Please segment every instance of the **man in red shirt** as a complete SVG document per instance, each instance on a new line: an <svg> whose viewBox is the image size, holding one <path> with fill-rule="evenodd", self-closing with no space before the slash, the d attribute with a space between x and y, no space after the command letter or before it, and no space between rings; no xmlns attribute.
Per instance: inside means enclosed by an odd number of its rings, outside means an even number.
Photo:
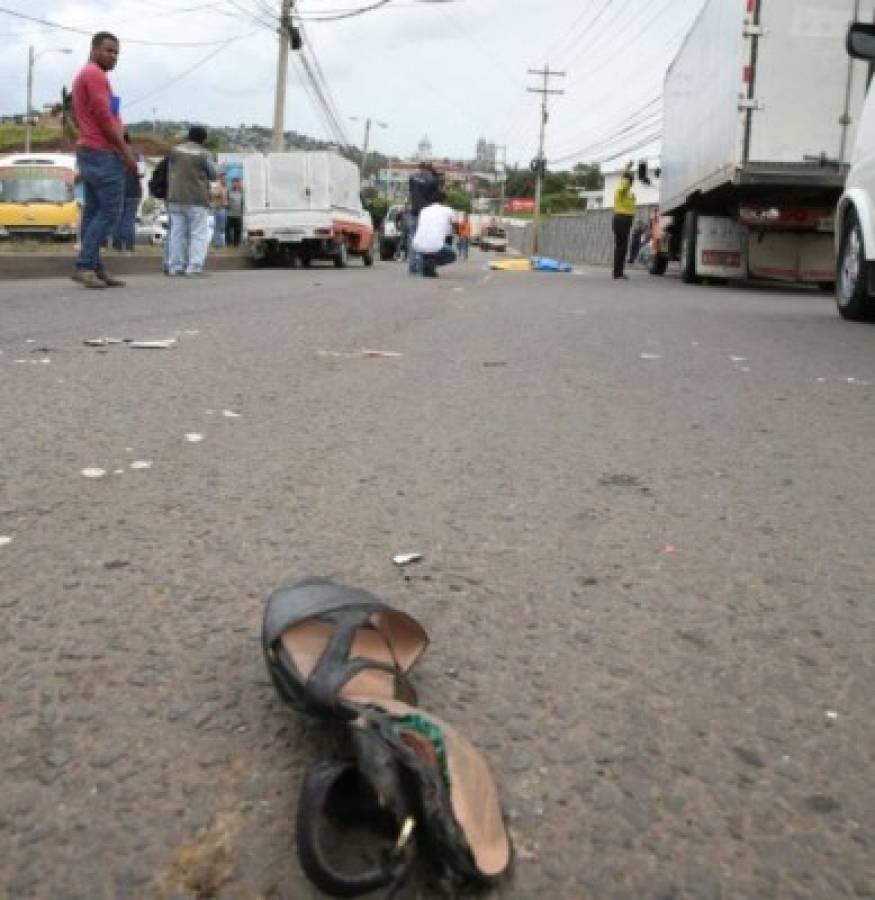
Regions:
<svg viewBox="0 0 875 900"><path fill-rule="evenodd" d="M76 152L79 177L84 184L85 202L81 223L80 252L73 278L88 288L121 287L124 282L111 276L104 267L100 253L122 212L125 192L125 171L137 171L137 160L124 138L119 99L113 95L107 73L116 67L119 53L119 39L107 32L100 32L92 38L90 60L74 80L72 91L73 106L80 132Z"/></svg>

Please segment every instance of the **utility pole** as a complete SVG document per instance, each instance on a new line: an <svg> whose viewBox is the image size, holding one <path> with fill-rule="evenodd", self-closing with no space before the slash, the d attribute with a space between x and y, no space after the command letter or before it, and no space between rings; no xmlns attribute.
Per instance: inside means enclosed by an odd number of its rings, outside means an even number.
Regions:
<svg viewBox="0 0 875 900"><path fill-rule="evenodd" d="M566 93L562 90L549 88L550 79L554 77L566 77L566 72L550 70L549 65L545 64L544 70L528 70L529 74L543 77L543 86L538 88L527 88L528 92L542 94L542 106L540 128L538 157L532 164L536 174L535 217L536 221L540 216L543 185L543 178L546 168L546 161L544 157L545 147L545 133L546 125L549 119L548 106L548 95L560 95Z"/></svg>
<svg viewBox="0 0 875 900"><path fill-rule="evenodd" d="M272 152L281 152L285 150L284 119L286 100L286 91L288 76L288 65L292 23L291 17L294 0L281 0L281 4L278 33L279 39L276 83L275 92L275 102L271 148Z"/></svg>
<svg viewBox="0 0 875 900"><path fill-rule="evenodd" d="M501 188L499 212L499 216L503 216L505 211L507 166L506 157L507 145L495 145L495 151L502 150L502 168L500 182Z"/></svg>

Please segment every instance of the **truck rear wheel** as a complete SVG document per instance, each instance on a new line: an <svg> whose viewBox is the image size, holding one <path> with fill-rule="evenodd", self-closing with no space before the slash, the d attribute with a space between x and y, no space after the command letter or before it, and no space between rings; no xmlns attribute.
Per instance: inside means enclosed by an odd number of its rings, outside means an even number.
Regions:
<svg viewBox="0 0 875 900"><path fill-rule="evenodd" d="M668 255L661 253L654 253L650 260L648 270L651 275L656 276L664 276L667 270L669 259Z"/></svg>
<svg viewBox="0 0 875 900"><path fill-rule="evenodd" d="M370 248L362 253L362 261L366 267L372 267L374 264L374 257L373 250L374 249Z"/></svg>
<svg viewBox="0 0 875 900"><path fill-rule="evenodd" d="M348 248L345 241L341 240L338 245L333 258L334 264L336 268L344 268L348 265L349 253Z"/></svg>
<svg viewBox="0 0 875 900"><path fill-rule="evenodd" d="M856 211L850 210L847 216L843 227L837 266L835 291L838 311L843 318L854 321L862 321L872 318L875 311L875 305L868 293L867 266L863 234Z"/></svg>
<svg viewBox="0 0 875 900"><path fill-rule="evenodd" d="M691 210L685 214L682 233L680 255L682 280L688 284L698 284L702 279L696 274L698 214Z"/></svg>

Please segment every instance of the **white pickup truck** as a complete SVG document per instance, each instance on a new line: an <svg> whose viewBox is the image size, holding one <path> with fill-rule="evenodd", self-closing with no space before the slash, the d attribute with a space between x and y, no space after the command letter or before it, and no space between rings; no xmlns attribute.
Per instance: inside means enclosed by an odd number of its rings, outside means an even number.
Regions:
<svg viewBox="0 0 875 900"><path fill-rule="evenodd" d="M367 267L373 265L374 231L371 216L361 205L359 168L354 164L334 151L294 151L265 154L247 154L235 157L236 162L244 167L244 231L250 255L256 266L275 261L308 266L313 259L332 260L337 268L345 267L351 256L359 256Z"/></svg>

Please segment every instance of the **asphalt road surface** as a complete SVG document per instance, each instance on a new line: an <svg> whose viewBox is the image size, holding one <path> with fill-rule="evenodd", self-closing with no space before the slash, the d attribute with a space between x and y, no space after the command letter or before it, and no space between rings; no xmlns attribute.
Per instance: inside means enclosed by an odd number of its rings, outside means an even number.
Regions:
<svg viewBox="0 0 875 900"><path fill-rule="evenodd" d="M402 267L235 272L200 281L138 276L122 291L86 292L65 280L0 283L0 536L0 700L0 896L52 898L313 898L293 851L294 815L302 771L333 742L330 734L281 705L264 671L258 636L264 597L288 577L325 574L371 590L421 619L433 641L414 677L423 706L456 724L488 753L517 843L515 871L496 897L656 900L874 897L875 893L875 676L874 327L843 323L824 294L763 288L690 287L638 273L618 284L600 269L569 275L488 273L478 254L432 281L408 279ZM101 337L180 340L171 350L85 347L83 340ZM403 571L391 564L398 552L422 552L424 561ZM439 897L412 885L405 896ZM362 348L402 354L367 357Z"/></svg>

